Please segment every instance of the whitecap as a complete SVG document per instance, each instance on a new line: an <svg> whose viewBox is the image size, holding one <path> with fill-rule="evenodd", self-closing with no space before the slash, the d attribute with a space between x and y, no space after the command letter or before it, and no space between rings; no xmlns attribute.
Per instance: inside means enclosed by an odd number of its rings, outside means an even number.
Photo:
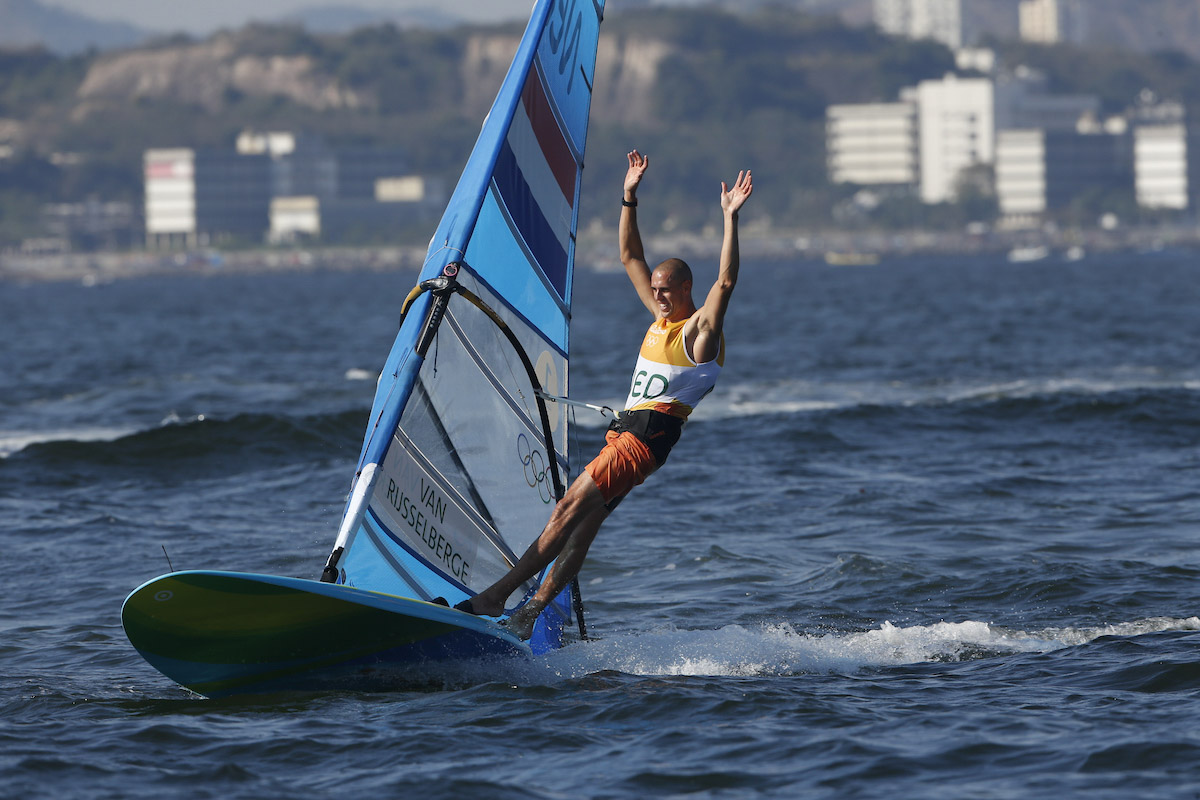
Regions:
<svg viewBox="0 0 1200 800"><path fill-rule="evenodd" d="M805 633L784 622L754 626L730 625L714 630L685 630L669 627L651 631L615 635L571 645L534 660L513 660L488 678L523 684L578 678L599 672L612 671L639 676L752 677L855 672L864 669L993 658L1026 653L1044 653L1084 644L1104 636L1131 636L1157 632L1200 630L1200 618L1156 618L1086 627L1049 628L1031 631L1012 630L981 621L939 622L926 625L898 626L886 621L875 629L853 632Z"/></svg>

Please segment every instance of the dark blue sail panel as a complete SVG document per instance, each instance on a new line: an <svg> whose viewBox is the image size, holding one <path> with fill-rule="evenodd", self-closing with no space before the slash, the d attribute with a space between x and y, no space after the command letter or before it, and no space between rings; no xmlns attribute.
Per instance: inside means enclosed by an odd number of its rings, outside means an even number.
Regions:
<svg viewBox="0 0 1200 800"><path fill-rule="evenodd" d="M569 220L567 226L559 225L557 230L543 212L543 205L538 203L534 190L526 179L512 150L507 143L502 147L494 176L495 184L514 227L513 233L521 236L533 261L532 268L536 265L560 298L565 300L569 241L565 245L556 234L565 228L569 231Z"/></svg>

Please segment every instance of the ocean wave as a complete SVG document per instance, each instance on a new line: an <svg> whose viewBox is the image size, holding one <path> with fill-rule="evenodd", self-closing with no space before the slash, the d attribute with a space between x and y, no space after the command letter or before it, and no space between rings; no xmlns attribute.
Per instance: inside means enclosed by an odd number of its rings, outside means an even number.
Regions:
<svg viewBox="0 0 1200 800"><path fill-rule="evenodd" d="M1113 407L1121 407L1150 398L1166 398L1200 402L1200 380L1192 376L1161 376L1154 370L1121 369L1109 375L1032 377L999 381L981 380L821 382L802 379L734 384L708 398L692 415L694 420L721 420L730 418L870 410L877 411L950 408L969 409L1058 407L1075 404L1090 406L1112 401Z"/></svg>
<svg viewBox="0 0 1200 800"><path fill-rule="evenodd" d="M138 428L131 426L82 426L78 427L38 431L18 431L0 430L0 460L35 445L59 442L112 442L139 432Z"/></svg>
<svg viewBox="0 0 1200 800"><path fill-rule="evenodd" d="M737 383L715 393L694 411L691 420L705 422L747 418L828 415L876 416L908 411L950 411L999 416L1043 412L1064 417L1129 415L1134 421L1163 421L1172 425L1195 426L1200 418L1200 378L1159 376L1154 370L1123 369L1106 376L1029 378L1003 381L878 382L823 382L796 380ZM21 454L98 457L131 449L143 457L163 448L186 454L224 446L232 451L286 444L298 445L333 440L339 447L352 440L356 447L369 412L363 409L295 417L278 414L243 413L225 417L202 415L184 418L171 414L153 427L83 424L43 430L0 430L0 461ZM609 418L593 411L572 411L575 425L583 430L603 429ZM609 398L594 402L618 408L621 401Z"/></svg>
<svg viewBox="0 0 1200 800"><path fill-rule="evenodd" d="M361 440L361 431L368 414L366 409L300 417L272 414L240 414L227 418L215 418L203 415L187 418L170 415L159 424L149 428L119 427L92 427L65 428L40 432L0 432L0 460L34 461L48 463L99 464L113 466L183 460L216 454L243 457L248 454L277 455L292 453L343 453L353 457Z"/></svg>
<svg viewBox="0 0 1200 800"><path fill-rule="evenodd" d="M1168 375L1154 368L1121 367L1106 373L1016 378L1001 380L985 379L831 381L787 379L722 383L691 415L693 421L719 421L743 418L837 413L882 412L910 409L969 409L1010 408L1017 404L1033 408L1080 404L1085 407L1113 399L1118 407L1147 398L1161 397L1200 402L1200 375ZM603 428L609 422L597 412L575 411L575 423L584 428ZM614 397L584 398L587 402L619 408L623 400Z"/></svg>

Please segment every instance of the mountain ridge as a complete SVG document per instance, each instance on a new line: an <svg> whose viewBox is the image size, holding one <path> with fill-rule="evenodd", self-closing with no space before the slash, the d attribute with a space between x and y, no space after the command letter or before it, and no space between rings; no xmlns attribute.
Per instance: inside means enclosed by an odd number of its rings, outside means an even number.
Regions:
<svg viewBox="0 0 1200 800"><path fill-rule="evenodd" d="M0 0L0 47L42 47L61 55L72 55L93 50L107 50L137 45L152 37L149 32L125 22L100 20L93 17L42 3L37 0Z"/></svg>

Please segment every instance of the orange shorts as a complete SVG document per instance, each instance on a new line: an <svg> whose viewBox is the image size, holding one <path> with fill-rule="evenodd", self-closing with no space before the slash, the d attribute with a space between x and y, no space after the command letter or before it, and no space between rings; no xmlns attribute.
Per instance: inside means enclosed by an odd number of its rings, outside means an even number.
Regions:
<svg viewBox="0 0 1200 800"><path fill-rule="evenodd" d="M607 443L594 460L584 468L600 490L607 505L626 494L634 487L641 484L658 466L655 458L648 447L633 434L627 431L619 433L611 430L606 433Z"/></svg>

